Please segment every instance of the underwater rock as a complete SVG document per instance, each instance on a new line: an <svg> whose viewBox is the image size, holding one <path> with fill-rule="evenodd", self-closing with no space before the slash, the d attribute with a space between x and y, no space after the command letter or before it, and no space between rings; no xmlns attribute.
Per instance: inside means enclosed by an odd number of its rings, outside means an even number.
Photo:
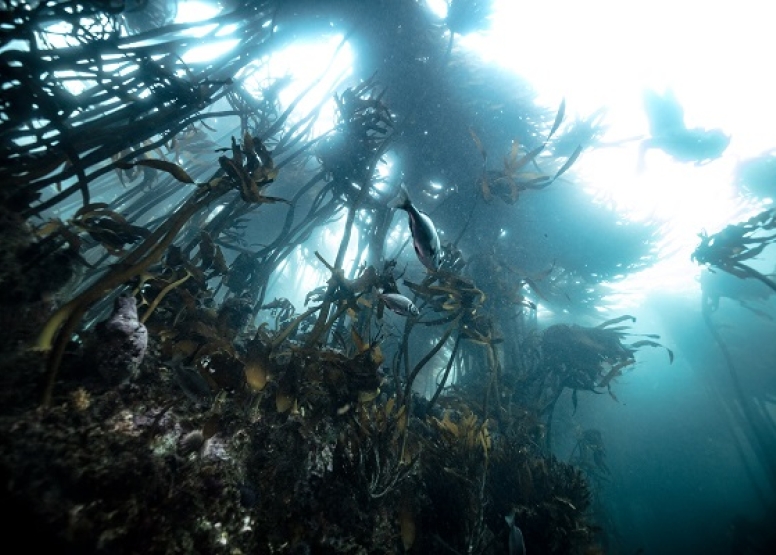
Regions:
<svg viewBox="0 0 776 555"><path fill-rule="evenodd" d="M118 384L132 379L136 374L146 352L148 335L145 325L139 321L137 312L136 299L130 296L120 296L115 300L113 312L108 319L97 324L95 328L95 341L93 351L93 359L97 369L102 376L112 384Z"/></svg>
<svg viewBox="0 0 776 555"><path fill-rule="evenodd" d="M181 438L180 439L178 445L179 451L182 455L187 456L193 453L201 453L206 440L201 430L195 430L188 433Z"/></svg>

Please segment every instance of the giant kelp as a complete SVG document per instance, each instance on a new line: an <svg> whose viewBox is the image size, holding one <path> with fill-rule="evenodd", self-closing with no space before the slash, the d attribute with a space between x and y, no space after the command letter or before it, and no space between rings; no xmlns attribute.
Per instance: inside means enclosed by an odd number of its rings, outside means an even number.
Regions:
<svg viewBox="0 0 776 555"><path fill-rule="evenodd" d="M550 274L521 271L497 248L468 252L460 241L468 229L483 229L496 204L503 218L526 190L544 188L571 169L581 149L553 149L548 140L562 135L563 111L554 115L533 107L528 94L506 110L511 120L494 130L498 99L490 99L486 117L478 119L479 75L415 1L371 8L347 2L229 3L200 41L226 35L242 40L236 50L206 64L185 64L179 55L192 45L191 30L205 25L169 24L170 6L158 2L149 22L101 3L60 2L11 7L3 32L23 42L1 54L14 77L5 91L0 137L5 158L3 281L20 294L3 298L6 314L36 313L30 329L14 323L3 364L4 433L0 449L7 496L22 507L19 519L39 521L60 547L87 552L395 553L399 551L497 553L506 546L504 515L514 513L533 552L576 553L592 542L588 486L578 469L555 458L546 447L547 401L565 388L608 387L640 344L623 345L617 329L609 342L590 330L557 338L554 329L538 332L530 293ZM286 77L266 82L258 99L245 83L300 27L274 23L323 15L362 50L354 83L332 85L337 120L325 135L312 135L322 104L298 113L309 87L285 107L278 102ZM408 177L446 175L457 186L445 188L432 216L448 230L440 269L419 275L400 251L386 257L392 214L387 201L398 184L377 170L389 152L405 159ZM309 260L327 276L305 295L305 308L272 295L271 281L314 233L344 216L344 232L332 258L318 252ZM148 346L126 359L112 356L116 331L148 332ZM383 309L385 293L411 294L421 315L403 320ZM503 172L481 163L476 146L509 150ZM52 38L51 22L65 21L73 35L63 47ZM421 83L450 94L437 99L400 88ZM590 355L576 368L558 358L574 347ZM455 14L468 3L457 2L447 25L456 33L466 29ZM348 264L344 253L357 240L362 264ZM234 129L220 135L211 119L233 118ZM94 360L132 363L114 375ZM131 298L138 311L108 313ZM66 80L86 83L80 95L67 91ZM483 189L508 202L487 204ZM451 209L470 206L466 223ZM525 173L539 161L549 174ZM418 204L425 207L430 197L419 187ZM420 385L425 376L433 391L426 396ZM405 27L386 25L385 13Z"/></svg>
<svg viewBox="0 0 776 555"><path fill-rule="evenodd" d="M691 256L695 262L709 267L707 272L721 272L729 282L723 290L751 290L749 283L754 282L760 286L758 293L763 299L763 286L769 295L776 291L776 282L771 276L759 271L748 262L755 260L776 241L776 214L773 209L766 209L742 222L728 225L719 232L709 235L705 231L699 234L700 243ZM766 475L771 491L776 487L776 468L773 455L776 450L776 436L773 432L774 420L768 407L771 393L768 388L747 391L741 376L741 372L721 331L712 318L713 314L719 307L719 297L710 296L703 299L702 308L704 321L712 335L725 363L732 386L733 395L724 396L724 401L735 407L735 418L739 421L746 433L758 459L766 471ZM704 281L708 285L711 279L707 276Z"/></svg>
<svg viewBox="0 0 776 555"><path fill-rule="evenodd" d="M776 292L776 283L770 278L745 263L761 254L765 248L774 243L776 236L773 232L776 227L776 213L769 208L741 223L728 225L718 233L710 235L704 232L699 235L701 241L691 257L700 264L707 265L731 274L742 279L756 279Z"/></svg>

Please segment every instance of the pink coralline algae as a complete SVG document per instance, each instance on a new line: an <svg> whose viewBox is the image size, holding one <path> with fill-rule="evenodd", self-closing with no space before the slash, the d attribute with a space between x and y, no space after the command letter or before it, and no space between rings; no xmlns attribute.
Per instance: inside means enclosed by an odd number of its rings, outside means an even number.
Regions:
<svg viewBox="0 0 776 555"><path fill-rule="evenodd" d="M96 340L95 353L96 364L100 374L110 382L116 384L125 382L135 377L145 354L147 346L148 334L146 327L138 319L136 300L133 296L120 296L115 300L113 312L108 319L97 324L95 331Z"/></svg>

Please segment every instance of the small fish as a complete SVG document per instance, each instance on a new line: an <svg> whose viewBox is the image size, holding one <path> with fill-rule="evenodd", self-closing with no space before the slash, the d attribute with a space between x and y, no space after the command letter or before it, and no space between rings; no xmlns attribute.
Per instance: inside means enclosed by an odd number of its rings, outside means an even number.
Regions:
<svg viewBox="0 0 776 555"><path fill-rule="evenodd" d="M400 294L394 293L379 293L379 298L384 302L386 306L394 312L400 315L405 316L417 317L419 314L419 310L410 299Z"/></svg>
<svg viewBox="0 0 776 555"><path fill-rule="evenodd" d="M406 186L402 183L399 195L391 203L391 207L405 210L409 216L409 225L413 240L413 244L416 254L423 265L430 270L434 271L438 270L441 256L441 247L440 240L435 227L430 217L426 214L417 210L410 200Z"/></svg>
<svg viewBox="0 0 776 555"><path fill-rule="evenodd" d="M514 511L508 515L504 517L509 527L509 555L525 555L526 551L522 531L515 525L514 518Z"/></svg>

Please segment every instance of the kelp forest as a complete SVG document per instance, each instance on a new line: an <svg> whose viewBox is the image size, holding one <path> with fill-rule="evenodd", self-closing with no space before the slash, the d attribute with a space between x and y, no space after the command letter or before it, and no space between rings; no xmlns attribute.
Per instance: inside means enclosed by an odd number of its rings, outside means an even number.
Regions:
<svg viewBox="0 0 776 555"><path fill-rule="evenodd" d="M655 226L620 221L615 211L586 194L574 168L603 133L604 118L577 119L562 100L550 110L540 105L529 83L469 55L458 40L485 24L488 1L452 0L444 20L415 0L377 1L231 0L199 2L214 15L195 22L178 18L186 3L169 0L0 1L2 93L0 97L2 377L2 491L14 514L5 523L38 531L23 542L63 553L441 553L478 554L521 553L512 541L517 524L530 554L605 553L608 534L594 485L608 472L604 432L584 429L571 457L553 451L553 413L559 404L617 403L618 378L633 369L641 350L657 348L674 357L657 336L635 334L630 314L601 315L606 307L604 283L621 279L653 262ZM695 258L737 276L774 282L743 263L774 237L747 242L751 226L774 230L772 211L721 236L703 237ZM335 40L330 61L302 80L293 67L275 64L284 50L322 38ZM348 52L353 55L344 70L334 62ZM191 52L209 50L204 62Z"/></svg>

